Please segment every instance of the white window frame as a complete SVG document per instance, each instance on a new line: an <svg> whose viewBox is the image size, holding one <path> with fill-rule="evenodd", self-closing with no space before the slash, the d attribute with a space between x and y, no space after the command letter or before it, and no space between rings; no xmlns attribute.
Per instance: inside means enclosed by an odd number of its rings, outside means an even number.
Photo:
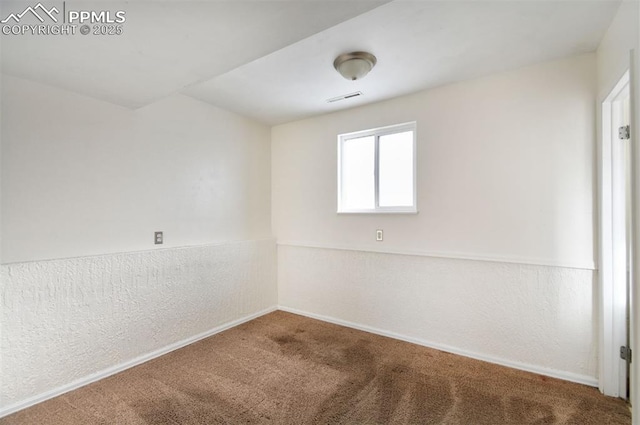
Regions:
<svg viewBox="0 0 640 425"><path fill-rule="evenodd" d="M382 213L417 214L417 145L416 141L417 135L417 126L416 122L409 122L400 124L343 134L338 136L338 206L337 214L359 214ZM413 135L413 206L380 207L379 202L379 139L381 136L398 133L412 131ZM374 188L375 198L374 209L351 209L343 208L342 203L342 147L344 142L350 140L370 136L374 136L375 143Z"/></svg>

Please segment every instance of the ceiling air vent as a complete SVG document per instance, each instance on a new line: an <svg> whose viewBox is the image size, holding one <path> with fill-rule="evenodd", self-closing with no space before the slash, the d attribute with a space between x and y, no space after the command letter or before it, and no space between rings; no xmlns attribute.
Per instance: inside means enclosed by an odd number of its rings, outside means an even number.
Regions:
<svg viewBox="0 0 640 425"><path fill-rule="evenodd" d="M364 95L361 93L363 92L355 92L353 93L347 94L332 98L327 100L328 103L331 103L340 101L360 96Z"/></svg>

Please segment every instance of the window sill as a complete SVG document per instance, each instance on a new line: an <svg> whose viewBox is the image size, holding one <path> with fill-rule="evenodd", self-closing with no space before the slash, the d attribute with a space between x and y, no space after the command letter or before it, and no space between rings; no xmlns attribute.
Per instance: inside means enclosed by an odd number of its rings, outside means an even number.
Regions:
<svg viewBox="0 0 640 425"><path fill-rule="evenodd" d="M396 214L415 215L419 214L419 210L347 210L345 211L337 211L337 215L345 215L362 214L366 215L375 214Z"/></svg>

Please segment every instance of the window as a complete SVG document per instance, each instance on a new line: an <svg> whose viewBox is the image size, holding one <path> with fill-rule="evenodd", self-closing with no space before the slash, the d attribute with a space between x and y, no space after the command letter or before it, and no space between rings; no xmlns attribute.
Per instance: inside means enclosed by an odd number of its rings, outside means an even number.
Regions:
<svg viewBox="0 0 640 425"><path fill-rule="evenodd" d="M416 191L415 142L416 122L346 134L338 136L338 213L416 213Z"/></svg>

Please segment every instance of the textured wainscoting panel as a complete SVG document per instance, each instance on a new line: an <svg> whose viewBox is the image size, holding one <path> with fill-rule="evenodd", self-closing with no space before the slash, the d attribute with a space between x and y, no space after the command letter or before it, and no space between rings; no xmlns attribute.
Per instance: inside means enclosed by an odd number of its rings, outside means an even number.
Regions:
<svg viewBox="0 0 640 425"><path fill-rule="evenodd" d="M275 241L270 239L205 246L13 264L2 266L1 311L1 379L0 408L18 404L22 401L171 345L222 325L277 306Z"/></svg>
<svg viewBox="0 0 640 425"><path fill-rule="evenodd" d="M592 384L596 382L597 360L597 338L595 306L595 272L590 270L481 261L450 259L280 245L278 249L278 280L279 304L282 308L389 335L458 353L535 371L548 371L550 375Z"/></svg>

